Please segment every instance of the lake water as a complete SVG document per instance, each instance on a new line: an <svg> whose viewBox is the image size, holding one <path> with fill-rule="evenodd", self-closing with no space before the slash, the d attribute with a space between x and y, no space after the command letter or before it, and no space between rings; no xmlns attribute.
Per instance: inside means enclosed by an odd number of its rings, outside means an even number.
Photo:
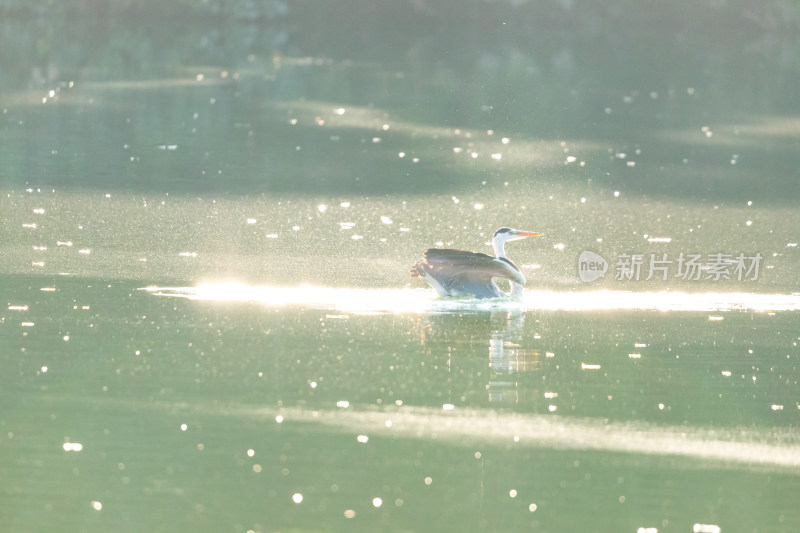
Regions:
<svg viewBox="0 0 800 533"><path fill-rule="evenodd" d="M800 11L785 2L662 5L499 2L348 2L252 2L160 5L117 1L104 8L51 6L50 10L0 5L3 49L21 51L0 61L0 196L0 531L415 531L794 532L800 530L800 369L800 181L800 114L795 93L800 79ZM407 271L427 247L454 247L490 253L490 236L501 225L544 233L506 248L529 281L522 299L443 300Z"/></svg>

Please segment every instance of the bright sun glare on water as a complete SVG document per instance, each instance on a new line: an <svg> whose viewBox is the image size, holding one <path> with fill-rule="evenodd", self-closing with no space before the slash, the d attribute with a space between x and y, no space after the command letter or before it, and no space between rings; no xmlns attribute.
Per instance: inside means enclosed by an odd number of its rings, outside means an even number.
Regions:
<svg viewBox="0 0 800 533"><path fill-rule="evenodd" d="M504 308L525 310L580 311L607 310L708 311L728 311L743 310L766 312L800 310L800 294L766 294L735 292L731 293L693 293L666 291L658 292L633 292L604 290L579 292L527 291L520 300L508 299L479 300L467 298L459 299L438 299L433 292L425 289L355 289L308 286L288 287L253 286L236 283L211 283L190 287L149 287L145 290L157 295L211 301L243 301L256 302L271 306L285 306L289 305L330 308L354 312L418 312L465 308Z"/></svg>

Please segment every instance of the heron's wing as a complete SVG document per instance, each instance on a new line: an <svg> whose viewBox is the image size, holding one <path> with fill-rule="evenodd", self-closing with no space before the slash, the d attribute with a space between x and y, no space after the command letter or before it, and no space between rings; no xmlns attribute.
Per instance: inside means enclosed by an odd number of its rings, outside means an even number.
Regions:
<svg viewBox="0 0 800 533"><path fill-rule="evenodd" d="M493 277L509 279L523 285L526 280L519 269L509 260L504 258L496 258L486 254L461 250L449 249L428 249L423 256L423 261L432 268L447 270L452 273L473 273Z"/></svg>
<svg viewBox="0 0 800 533"><path fill-rule="evenodd" d="M506 278L521 284L525 283L525 278L516 266L507 259L497 258L481 253L449 249L428 249L415 266L416 271L426 277L431 276L449 294L453 295L462 294L473 294L478 297L494 297L502 295L492 280L496 278Z"/></svg>

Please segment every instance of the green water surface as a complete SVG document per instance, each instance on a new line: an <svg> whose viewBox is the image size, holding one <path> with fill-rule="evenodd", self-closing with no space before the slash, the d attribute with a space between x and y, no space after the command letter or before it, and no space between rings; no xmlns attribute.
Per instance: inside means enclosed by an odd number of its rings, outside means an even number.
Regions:
<svg viewBox="0 0 800 533"><path fill-rule="evenodd" d="M800 232L800 119L796 91L800 69L800 11L789 2L504 2L140 2L0 4L0 258L0 531L81 531L314 532L318 531L793 532L800 530L800 370ZM438 302L407 271L425 248L435 246L490 252L488 240L501 225L544 233L544 237L510 244L507 251L529 280L524 302ZM736 256L761 257L758 276L684 279L675 274L680 254ZM622 253L671 260L668 278L617 276ZM609 261L608 273L590 284L580 280L577 257L588 249ZM645 295L635 307L622 303L630 292Z"/></svg>

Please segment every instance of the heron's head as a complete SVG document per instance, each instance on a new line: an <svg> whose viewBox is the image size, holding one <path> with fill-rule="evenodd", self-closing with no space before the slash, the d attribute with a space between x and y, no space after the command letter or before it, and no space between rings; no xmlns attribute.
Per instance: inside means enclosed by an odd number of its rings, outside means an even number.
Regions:
<svg viewBox="0 0 800 533"><path fill-rule="evenodd" d="M496 231L493 238L493 243L501 244L510 241L523 239L529 237L541 236L540 233L518 230L506 227L502 227Z"/></svg>

